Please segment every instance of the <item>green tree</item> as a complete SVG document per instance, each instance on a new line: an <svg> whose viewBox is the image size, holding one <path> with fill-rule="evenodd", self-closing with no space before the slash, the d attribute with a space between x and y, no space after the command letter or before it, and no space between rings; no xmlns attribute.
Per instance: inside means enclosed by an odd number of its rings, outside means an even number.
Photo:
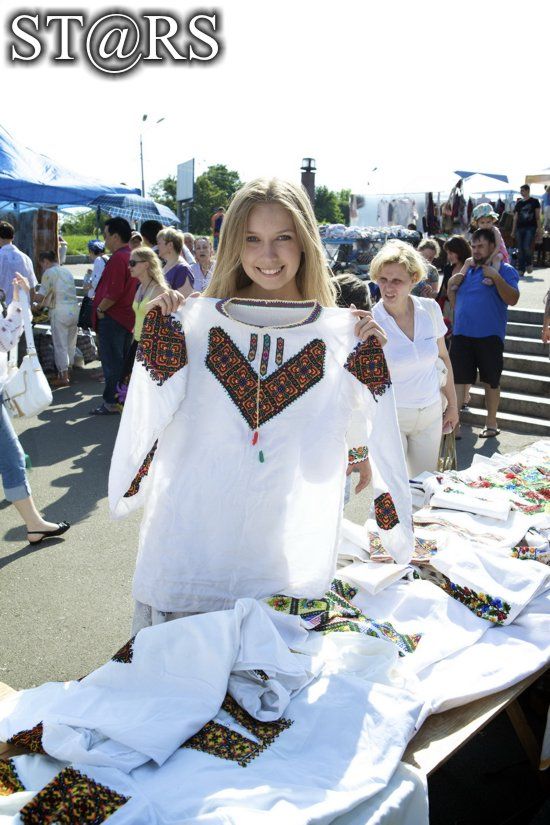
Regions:
<svg viewBox="0 0 550 825"><path fill-rule="evenodd" d="M97 217L96 210L95 209L75 214L63 216L61 227L61 232L68 235L87 235L91 237L95 236L96 232ZM99 227L103 228L102 220L108 216L101 212Z"/></svg>
<svg viewBox="0 0 550 825"><path fill-rule="evenodd" d="M195 180L195 197L190 216L190 230L195 234L202 234L209 235L211 231L211 217L218 207L227 208L232 196L242 185L238 172L228 169L224 164L217 164L210 167Z"/></svg>
<svg viewBox="0 0 550 825"><path fill-rule="evenodd" d="M177 183L175 175L170 175L165 178L158 181L149 189L149 196L155 201L163 204L170 208L173 212L177 214L177 208L176 191Z"/></svg>
<svg viewBox="0 0 550 825"><path fill-rule="evenodd" d="M343 217L342 223L349 227L350 220L349 205L351 194L351 190L346 189L340 190L337 194L338 204Z"/></svg>
<svg viewBox="0 0 550 825"><path fill-rule="evenodd" d="M325 186L321 186L315 188L315 200L314 209L317 220L321 223L344 223L344 216L341 210L339 200L337 193L330 190Z"/></svg>

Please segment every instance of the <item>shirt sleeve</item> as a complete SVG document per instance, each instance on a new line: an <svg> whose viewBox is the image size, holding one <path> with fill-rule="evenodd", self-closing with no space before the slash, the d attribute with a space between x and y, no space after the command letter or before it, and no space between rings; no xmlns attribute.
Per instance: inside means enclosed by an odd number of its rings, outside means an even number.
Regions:
<svg viewBox="0 0 550 825"><path fill-rule="evenodd" d="M54 287L53 281L51 275L46 271L43 276L40 285L38 286L37 293L42 296L47 295Z"/></svg>
<svg viewBox="0 0 550 825"><path fill-rule="evenodd" d="M97 257L94 262L91 281L91 287L95 290L100 280L106 265L106 263L104 259L100 257Z"/></svg>
<svg viewBox="0 0 550 825"><path fill-rule="evenodd" d="M8 352L14 348L22 334L23 326L23 312L20 302L14 300L9 304L6 317L4 318L0 316L0 352Z"/></svg>
<svg viewBox="0 0 550 825"><path fill-rule="evenodd" d="M172 277L169 271L166 279L172 289L176 290L183 286L188 279L192 287L194 284L194 278L190 268L182 264L174 266Z"/></svg>
<svg viewBox="0 0 550 825"><path fill-rule="evenodd" d="M508 265L506 266L501 266L500 274L503 278L508 284L516 289L519 289L519 274L513 266Z"/></svg>
<svg viewBox="0 0 550 825"><path fill-rule="evenodd" d="M407 563L412 556L414 541L412 522L412 505L406 466L398 424L393 390L384 353L373 336L366 341L358 343L348 357L344 366L355 386L357 402L361 413L364 437L360 443L368 444L373 478L375 516L382 544L397 563Z"/></svg>
<svg viewBox="0 0 550 825"><path fill-rule="evenodd" d="M157 306L146 315L118 432L110 468L108 491L111 514L117 518L123 516L143 505L152 484L157 446L166 428L185 397L187 374L187 348L182 322L183 309L171 316L163 316Z"/></svg>

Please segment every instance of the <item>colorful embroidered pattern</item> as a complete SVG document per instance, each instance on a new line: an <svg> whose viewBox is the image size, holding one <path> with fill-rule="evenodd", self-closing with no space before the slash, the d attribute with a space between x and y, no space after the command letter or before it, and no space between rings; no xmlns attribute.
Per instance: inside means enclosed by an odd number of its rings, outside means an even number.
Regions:
<svg viewBox="0 0 550 825"><path fill-rule="evenodd" d="M184 367L188 363L185 336L180 322L171 316L163 316L159 307L156 307L146 315L143 326L142 335L136 351L136 361L142 363L154 382L160 386Z"/></svg>
<svg viewBox="0 0 550 825"><path fill-rule="evenodd" d="M415 544L410 564L424 564L429 562L431 558L437 551L437 545L436 540L426 539L415 536L414 542ZM379 535L373 532L369 532L369 556L371 561L382 562L394 562L393 557L387 552L383 546Z"/></svg>
<svg viewBox="0 0 550 825"><path fill-rule="evenodd" d="M128 801L129 797L123 796L96 782L73 768L68 767L63 770L20 811L21 822L25 825L98 825L106 820Z"/></svg>
<svg viewBox="0 0 550 825"><path fill-rule="evenodd" d="M550 550L546 546L540 547L522 546L518 546L511 549L511 556L520 560L530 560L545 564L550 566Z"/></svg>
<svg viewBox="0 0 550 825"><path fill-rule="evenodd" d="M43 726L41 722L31 729L22 731L12 736L6 743L15 747L34 754L45 754L42 744Z"/></svg>
<svg viewBox="0 0 550 825"><path fill-rule="evenodd" d="M311 312L307 317L296 322L285 324L277 324L276 328L285 329L301 326L315 322L321 314L322 308L316 301L290 301L250 299L240 298L229 298L218 301L216 305L216 309L228 318L231 318L227 311L227 306L232 304L240 306L265 307L281 309L294 309L302 306L304 309L311 308Z"/></svg>
<svg viewBox="0 0 550 825"><path fill-rule="evenodd" d="M277 338L275 360L277 366L281 366L283 362L284 354L284 339L280 337Z"/></svg>
<svg viewBox="0 0 550 825"><path fill-rule="evenodd" d="M133 647L135 636L134 636L119 649L114 655L110 661L117 662L127 664L132 662L133 656Z"/></svg>
<svg viewBox="0 0 550 825"><path fill-rule="evenodd" d="M333 580L331 587L323 599L313 600L295 598L282 595L271 597L266 601L273 609L293 615L299 615L310 630L324 633L339 632L356 632L390 641L398 647L400 656L414 652L423 634L407 635L400 634L390 622L378 622L365 616L360 609L349 602L357 593L356 588L340 580Z"/></svg>
<svg viewBox="0 0 550 825"><path fill-rule="evenodd" d="M271 343L271 339L268 334L264 334L263 339L263 344L261 360L260 367L260 374L264 377L267 373L269 362L269 358Z"/></svg>
<svg viewBox="0 0 550 825"><path fill-rule="evenodd" d="M257 353L258 337L257 333L252 333L250 337L250 346L248 355L248 359L250 362L254 361Z"/></svg>
<svg viewBox="0 0 550 825"><path fill-rule="evenodd" d="M139 492L140 486L143 480L148 475L158 444L156 440L152 448L145 458L142 464L132 482L128 490L124 495L125 498L131 497L135 495Z"/></svg>
<svg viewBox="0 0 550 825"><path fill-rule="evenodd" d="M399 521L393 500L388 491L378 496L374 501L375 517L377 525L384 530L390 530L400 523Z"/></svg>
<svg viewBox="0 0 550 825"><path fill-rule="evenodd" d="M514 508L526 514L550 513L550 465L547 461L535 466L529 466L519 463L510 465L474 479L464 479L457 475L452 476L453 480L461 483L470 488L479 489L498 489L507 491L512 498Z"/></svg>
<svg viewBox="0 0 550 825"><path fill-rule="evenodd" d="M365 444L364 446L355 447L348 450L348 464L353 464L358 463L364 461L368 458L369 452L368 448Z"/></svg>
<svg viewBox="0 0 550 825"><path fill-rule="evenodd" d="M0 760L0 797L4 796L8 796L14 793L20 792L25 790L19 778L12 759L5 760L7 761Z"/></svg>
<svg viewBox="0 0 550 825"><path fill-rule="evenodd" d="M191 748L224 759L237 762L241 767L245 767L280 735L285 730L291 726L292 721L284 718L271 722L261 722L255 719L237 704L238 703L227 694L221 708L233 718L235 722L248 731L255 737L255 741L228 727L216 721L210 721L181 747Z"/></svg>
<svg viewBox="0 0 550 825"><path fill-rule="evenodd" d="M263 425L303 395L323 378L326 347L323 341L315 339L268 377L260 380L259 407L259 417L258 426ZM249 363L223 329L217 327L210 330L208 351L206 362L208 368L230 396L252 430L256 429L256 419L258 384L258 376Z"/></svg>
<svg viewBox="0 0 550 825"><path fill-rule="evenodd" d="M503 624L509 614L511 607L508 603L498 598L495 598L488 594L480 593L474 591L467 587L462 587L452 582L448 577L444 576L445 582L443 588L447 593L455 599L463 604L479 617L499 625Z"/></svg>
<svg viewBox="0 0 550 825"><path fill-rule="evenodd" d="M362 383L368 387L375 401L377 400L377 396L382 396L391 385L389 372L383 351L374 336L370 336L366 341L358 343L353 351L349 356L344 366L350 372Z"/></svg>

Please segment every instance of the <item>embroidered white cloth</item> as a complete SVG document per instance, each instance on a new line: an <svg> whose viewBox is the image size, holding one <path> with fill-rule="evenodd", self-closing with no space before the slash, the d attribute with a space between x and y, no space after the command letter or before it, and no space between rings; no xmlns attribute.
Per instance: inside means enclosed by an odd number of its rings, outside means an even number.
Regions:
<svg viewBox="0 0 550 825"><path fill-rule="evenodd" d="M535 561L515 559L502 551L489 551L454 537L431 559L431 566L448 578L450 582L451 594L477 615L497 624L509 625L535 597L550 586L550 568Z"/></svg>
<svg viewBox="0 0 550 825"><path fill-rule="evenodd" d="M515 511L511 511L506 521L459 511L448 510L437 508L425 507L415 513L413 517L415 528L415 534L425 538L435 538L439 546L444 546L446 542L455 536L475 544L493 548L497 547L510 548L518 544L526 534L534 519L528 515Z"/></svg>
<svg viewBox="0 0 550 825"><path fill-rule="evenodd" d="M127 772L150 759L160 765L184 742L216 715L226 695L230 673L237 675L235 689L238 699L251 714L265 720L277 719L284 711L292 695L311 679L308 657L291 654L264 610L254 600L240 600L232 610L189 617L142 630L118 661L110 661L79 682L51 683L19 693L0 704L0 742L42 724L41 744L46 753L64 761L116 767ZM264 671L265 679L253 674L259 670ZM247 684L246 671L251 671Z"/></svg>
<svg viewBox="0 0 550 825"><path fill-rule="evenodd" d="M164 318L154 310L146 318L113 455L109 483L110 507L115 516L123 516L145 503L133 591L134 598L161 610L199 612L228 608L240 597L264 598L276 593L311 597L320 596L328 589L335 570L347 456L346 433L353 408L363 410L364 440L370 447L376 512L382 543L398 562L406 564L412 551L411 501L391 385L383 353L373 339L361 344L354 336L354 319L347 309L322 308L314 302L219 301L202 297L190 300L176 315Z"/></svg>
<svg viewBox="0 0 550 825"><path fill-rule="evenodd" d="M340 572L345 574L346 580L362 586L370 595L375 595L395 582L405 577L413 569L408 565L389 564L378 562L366 562L358 561L342 568Z"/></svg>
<svg viewBox="0 0 550 825"><path fill-rule="evenodd" d="M511 502L509 496L501 496L494 491L486 489L470 489L449 481L444 477L440 480L435 476L425 482L425 488L429 496L429 506L436 508L442 508L467 512L505 522L509 516Z"/></svg>

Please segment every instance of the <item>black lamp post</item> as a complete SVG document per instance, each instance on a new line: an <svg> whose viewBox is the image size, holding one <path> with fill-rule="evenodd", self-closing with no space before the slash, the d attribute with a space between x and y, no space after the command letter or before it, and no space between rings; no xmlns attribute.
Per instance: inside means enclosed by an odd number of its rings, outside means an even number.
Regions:
<svg viewBox="0 0 550 825"><path fill-rule="evenodd" d="M316 166L315 159L307 157L302 159L301 171L302 173L301 178L301 182L308 194L312 205L313 206L315 202L315 180Z"/></svg>

